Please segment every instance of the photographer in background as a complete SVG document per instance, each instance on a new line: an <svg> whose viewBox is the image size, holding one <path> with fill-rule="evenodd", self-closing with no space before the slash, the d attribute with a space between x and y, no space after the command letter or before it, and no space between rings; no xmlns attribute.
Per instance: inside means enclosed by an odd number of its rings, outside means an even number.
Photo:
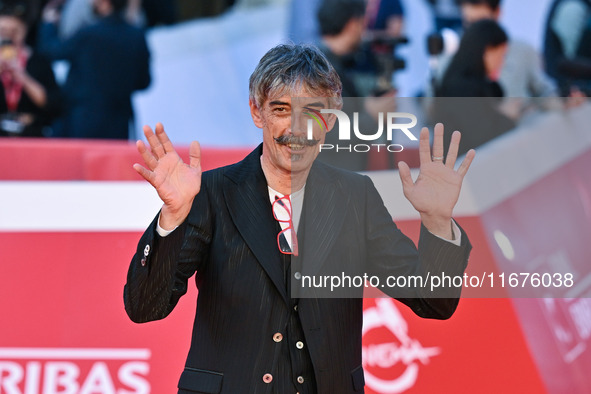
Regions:
<svg viewBox="0 0 591 394"><path fill-rule="evenodd" d="M364 97L362 90L355 82L355 56L360 48L366 25L365 17L366 5L364 0L324 0L321 4L318 11L318 18L321 35L321 42L319 46L340 77L342 84L342 97L347 98L354 97L359 98ZM359 112L360 130L375 132L378 128L377 120L380 112L386 112L394 110L394 100L395 90L391 88L379 97L367 97L363 100L361 108L351 108L352 103L345 100L342 110L347 113ZM374 152L366 153L330 150L321 152L318 159L332 165L354 171L368 170L368 156ZM326 144L339 145L337 125L333 130L326 135ZM347 144L367 143L352 135ZM374 141L378 143L383 141Z"/></svg>
<svg viewBox="0 0 591 394"><path fill-rule="evenodd" d="M25 44L28 30L28 23L26 3L22 2L1 2L0 8L0 136L15 136L40 137L44 135L44 128L48 126L52 118L58 114L60 101L58 87L49 61L36 53Z"/></svg>

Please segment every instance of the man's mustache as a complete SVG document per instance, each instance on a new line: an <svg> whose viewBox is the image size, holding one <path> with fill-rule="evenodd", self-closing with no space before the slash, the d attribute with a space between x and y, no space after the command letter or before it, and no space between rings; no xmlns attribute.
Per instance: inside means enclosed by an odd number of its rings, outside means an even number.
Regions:
<svg viewBox="0 0 591 394"><path fill-rule="evenodd" d="M274 140L278 143L282 145L294 145L313 146L317 145L320 141L319 139L309 139L303 136L297 136L290 134L286 135L283 135L279 137L274 137Z"/></svg>

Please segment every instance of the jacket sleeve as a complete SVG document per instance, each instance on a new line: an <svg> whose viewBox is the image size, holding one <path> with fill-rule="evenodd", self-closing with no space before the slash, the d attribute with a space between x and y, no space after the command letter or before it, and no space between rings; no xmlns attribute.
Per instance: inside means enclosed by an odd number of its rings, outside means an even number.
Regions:
<svg viewBox="0 0 591 394"><path fill-rule="evenodd" d="M162 319L172 311L180 299L187 291L188 279L207 261L211 234L211 223L210 210L204 184L195 199L191 211L186 221L166 237L162 237L157 233L156 228L159 215L155 218L141 238L128 270L127 282L124 288L124 298L125 310L132 321L140 323Z"/></svg>
<svg viewBox="0 0 591 394"><path fill-rule="evenodd" d="M442 287L431 291L429 278L436 275L462 276L466 268L471 246L466 233L461 229L461 245L457 246L432 234L422 225L420 235L418 249L411 240L398 229L384 205L382 199L369 178L367 178L367 206L368 224L366 229L368 242L367 248L369 271L380 278L380 283L385 284L380 290L410 307L417 316L429 318L448 319L456 309L462 288ZM406 283L406 286L390 286L386 281L390 278L403 278L398 284Z"/></svg>

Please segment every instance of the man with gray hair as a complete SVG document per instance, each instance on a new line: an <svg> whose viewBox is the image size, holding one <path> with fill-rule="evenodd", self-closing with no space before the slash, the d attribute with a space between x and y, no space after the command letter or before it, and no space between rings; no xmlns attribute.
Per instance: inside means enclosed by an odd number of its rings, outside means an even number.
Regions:
<svg viewBox="0 0 591 394"><path fill-rule="evenodd" d="M405 195L421 215L422 225L418 252L413 242L398 230L369 178L317 162L318 146L335 123L334 116L314 125L310 137L304 128L301 113L321 113L322 109L341 106L341 83L334 69L319 50L311 46L279 45L264 55L250 79L250 108L254 124L262 130L262 143L240 163L201 173L199 143L191 143L189 164L182 162L160 123L154 131L144 128L149 148L140 140L137 145L146 167L134 164L136 171L155 187L164 205L142 237L129 268L124 294L126 312L134 322L146 322L167 317L187 289L188 279L195 273L199 293L191 347L178 385L180 393L357 393L365 390L361 356L362 299L349 296L344 298L298 297L298 285L305 274L326 272L327 267L362 267L367 272L381 276L444 272L461 276L471 248L466 235L451 218L463 178L475 154L471 151L458 169L454 169L460 135L456 132L446 159L443 154L443 125L437 125L431 154L428 129L422 129L420 140L421 173L414 183L407 165L400 163L400 173ZM421 317L446 319L455 311L459 296L435 299L415 288L398 298Z"/></svg>

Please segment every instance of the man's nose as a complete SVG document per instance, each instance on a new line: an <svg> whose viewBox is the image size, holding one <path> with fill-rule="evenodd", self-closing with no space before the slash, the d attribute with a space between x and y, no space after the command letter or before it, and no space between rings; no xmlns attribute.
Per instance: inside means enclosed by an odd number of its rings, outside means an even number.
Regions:
<svg viewBox="0 0 591 394"><path fill-rule="evenodd" d="M298 136L304 136L307 134L308 122L309 117L302 113L292 115L291 124L291 134Z"/></svg>

